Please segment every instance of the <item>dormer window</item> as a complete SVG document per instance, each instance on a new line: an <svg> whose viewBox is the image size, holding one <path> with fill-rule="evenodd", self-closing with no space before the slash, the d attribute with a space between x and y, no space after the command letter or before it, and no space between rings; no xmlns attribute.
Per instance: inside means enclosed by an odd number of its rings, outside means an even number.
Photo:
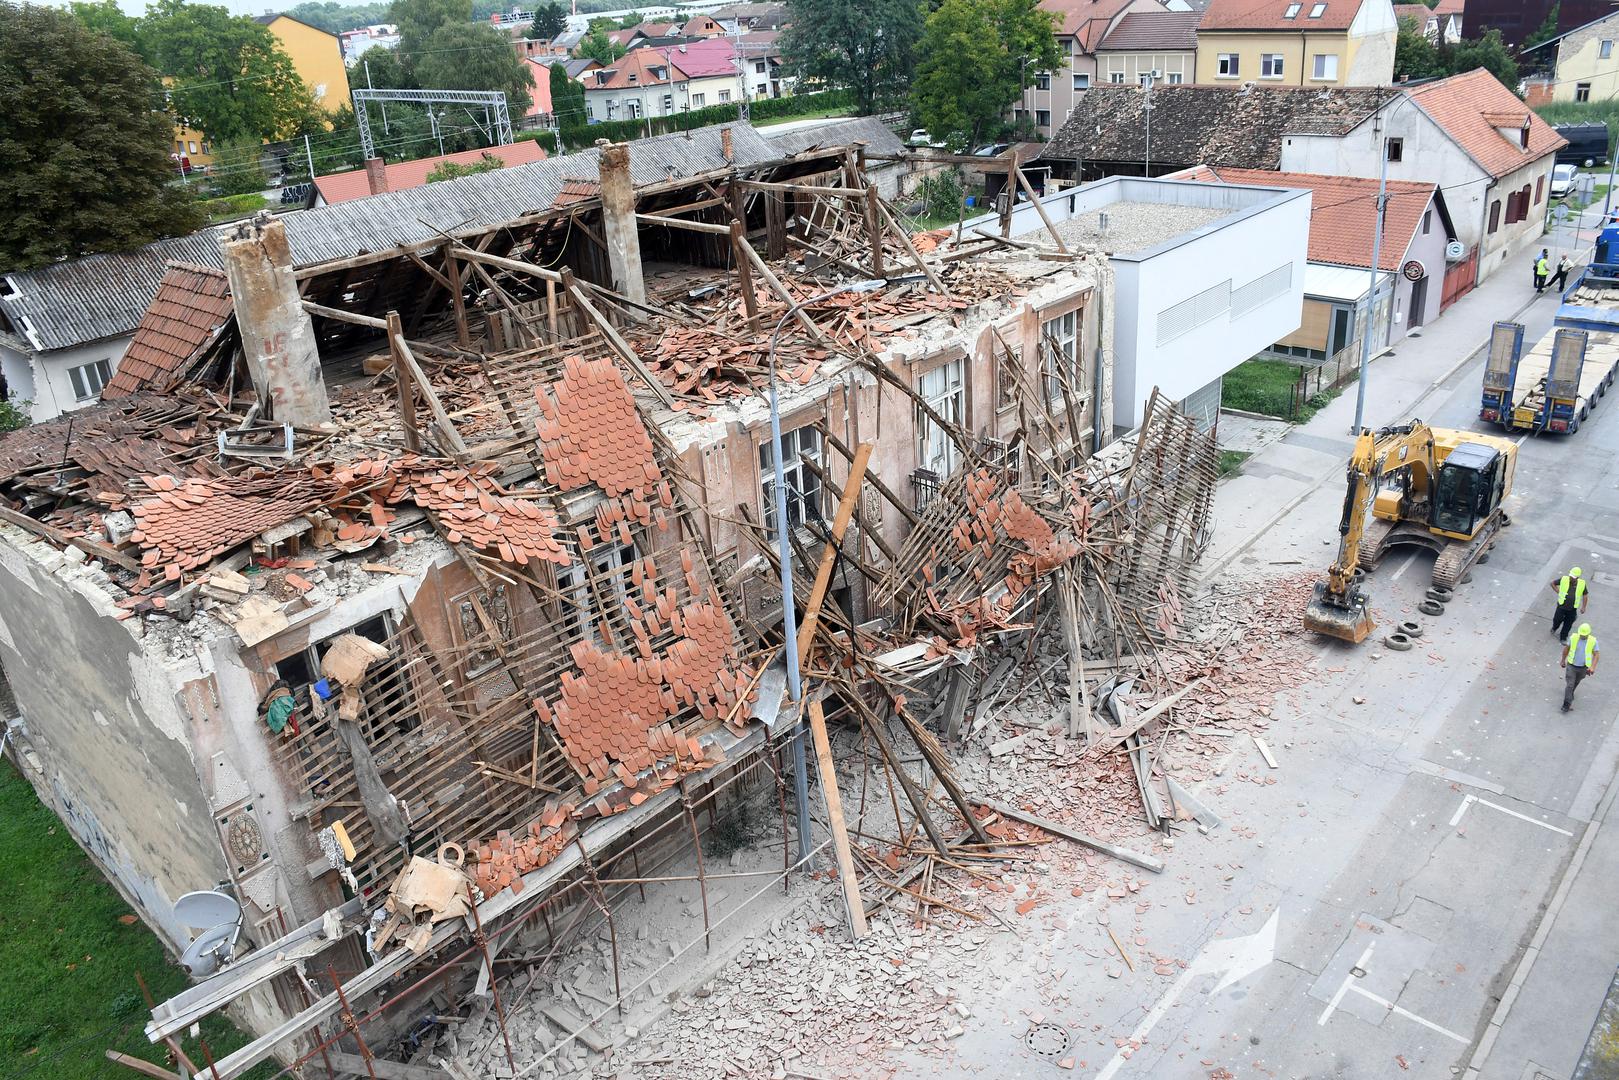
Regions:
<svg viewBox="0 0 1619 1080"><path fill-rule="evenodd" d="M1309 13L1308 17L1312 19L1318 19L1323 16L1327 6L1326 3L1315 3L1312 7Z"/></svg>
<svg viewBox="0 0 1619 1080"><path fill-rule="evenodd" d="M627 76L627 82L632 85L637 83L638 77L636 73L629 73Z"/></svg>
<svg viewBox="0 0 1619 1080"><path fill-rule="evenodd" d="M1297 3L1291 3L1287 8L1284 14L1284 18L1291 20L1296 18L1301 10L1303 4Z"/></svg>

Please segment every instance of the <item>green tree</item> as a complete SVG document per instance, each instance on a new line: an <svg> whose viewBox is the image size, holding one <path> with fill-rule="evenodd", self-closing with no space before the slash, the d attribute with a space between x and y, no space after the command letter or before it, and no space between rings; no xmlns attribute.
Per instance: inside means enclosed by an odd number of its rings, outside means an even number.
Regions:
<svg viewBox="0 0 1619 1080"><path fill-rule="evenodd" d="M923 124L936 135L964 132L973 144L1001 122L1002 116L1040 72L1058 69L1062 60L1055 39L1056 17L1037 6L1037 0L944 0L928 17L920 44L913 105Z"/></svg>
<svg viewBox="0 0 1619 1080"><path fill-rule="evenodd" d="M1520 51L1529 49L1557 36L1560 11L1560 3L1553 3L1545 19L1538 28L1526 37L1520 47Z"/></svg>
<svg viewBox="0 0 1619 1080"><path fill-rule="evenodd" d="M418 89L418 85L407 70L397 50L374 45L362 53L354 65L348 69L348 77L351 90L368 88L383 89Z"/></svg>
<svg viewBox="0 0 1619 1080"><path fill-rule="evenodd" d="M238 140L214 145L214 161L207 172L213 185L221 195L236 195L263 191L268 185L268 177L264 165L264 145L254 140Z"/></svg>
<svg viewBox="0 0 1619 1080"><path fill-rule="evenodd" d="M306 0L284 11L291 17L334 34L388 21L390 4L386 0L382 2L348 5L329 0Z"/></svg>
<svg viewBox="0 0 1619 1080"><path fill-rule="evenodd" d="M498 170L504 166L504 162L495 155L485 152L480 157L478 161L469 163L461 163L449 161L442 162L427 175L426 180L429 184Z"/></svg>
<svg viewBox="0 0 1619 1080"><path fill-rule="evenodd" d="M915 67L916 45L923 32L922 8L913 0L789 0L790 21L782 36L784 63L790 73L810 81L837 88L847 88L853 93L857 112L868 115L885 99L901 99L909 88Z"/></svg>
<svg viewBox="0 0 1619 1080"><path fill-rule="evenodd" d="M400 36L399 52L407 69L413 69L430 36L442 27L453 24L457 25L470 24L472 17L472 0L395 0L390 10L390 21L398 25Z"/></svg>
<svg viewBox="0 0 1619 1080"><path fill-rule="evenodd" d="M642 12L636 11L632 11L627 15L620 19L618 24L618 28L623 29L632 29L640 25L643 20Z"/></svg>
<svg viewBox="0 0 1619 1080"><path fill-rule="evenodd" d="M1398 26L1394 66L1395 82L1405 79L1425 79L1444 74L1438 50L1434 43L1428 38L1414 18L1400 18Z"/></svg>
<svg viewBox="0 0 1619 1080"><path fill-rule="evenodd" d="M1484 67L1503 84L1516 92L1519 80L1518 65L1511 52L1504 43L1499 30L1491 29L1480 39L1465 39L1453 45L1442 46L1439 51L1444 74L1458 74Z"/></svg>
<svg viewBox="0 0 1619 1080"><path fill-rule="evenodd" d="M162 0L141 20L140 33L151 45L156 67L168 78L168 108L178 123L203 130L215 142L246 138L272 140L297 135L309 127L314 107L312 95L268 28L247 17L232 16L226 8L174 0Z"/></svg>
<svg viewBox="0 0 1619 1080"><path fill-rule="evenodd" d="M506 94L509 109L514 117L526 115L532 106L531 91L533 80L529 64L516 55L507 33L490 25L471 22L441 26L427 39L427 47L415 61L412 73L423 89L502 91Z"/></svg>
<svg viewBox="0 0 1619 1080"><path fill-rule="evenodd" d="M139 20L123 12L115 0L76 0L69 6L75 18L91 30L105 33L128 46L145 59L150 60L150 52L140 32Z"/></svg>
<svg viewBox="0 0 1619 1080"><path fill-rule="evenodd" d="M538 40L550 41L564 32L566 25L566 16L560 5L554 1L536 8L534 20L530 29L530 36Z"/></svg>
<svg viewBox="0 0 1619 1080"><path fill-rule="evenodd" d="M627 53L625 47L610 40L600 26L594 26L580 42L576 50L578 57L594 59L605 65L609 65Z"/></svg>
<svg viewBox="0 0 1619 1080"><path fill-rule="evenodd" d="M158 77L127 45L87 28L66 11L0 0L0 96L7 104L0 131L0 255L0 269L21 270L94 252L130 249L160 237L191 232L202 220L168 156L173 137L171 122L161 110Z"/></svg>
<svg viewBox="0 0 1619 1080"><path fill-rule="evenodd" d="M549 66L549 82L553 114L558 128L585 124L587 118L586 103L583 85L568 76L565 65L558 63Z"/></svg>

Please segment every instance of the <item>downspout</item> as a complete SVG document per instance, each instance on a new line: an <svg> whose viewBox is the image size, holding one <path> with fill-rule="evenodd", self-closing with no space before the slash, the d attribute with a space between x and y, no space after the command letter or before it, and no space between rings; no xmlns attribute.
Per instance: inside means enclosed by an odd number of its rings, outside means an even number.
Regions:
<svg viewBox="0 0 1619 1080"><path fill-rule="evenodd" d="M1104 358L1104 348L1107 337L1106 330L1106 287L1100 276L1097 284L1098 340L1095 350L1093 378L1093 437L1092 454L1097 453L1103 446ZM1104 262L1107 269L1111 273L1111 265Z"/></svg>

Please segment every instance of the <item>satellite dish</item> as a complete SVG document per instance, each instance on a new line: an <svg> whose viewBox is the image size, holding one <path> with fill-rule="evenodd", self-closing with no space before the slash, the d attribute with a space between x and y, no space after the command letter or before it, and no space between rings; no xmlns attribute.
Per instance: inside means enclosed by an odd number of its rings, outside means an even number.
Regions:
<svg viewBox="0 0 1619 1080"><path fill-rule="evenodd" d="M239 928L234 922L212 927L194 940L182 953L181 964L189 974L195 977L204 977L212 974L229 959Z"/></svg>
<svg viewBox="0 0 1619 1080"><path fill-rule="evenodd" d="M217 891L203 890L184 894L174 904L174 913L178 920L186 926L194 928L213 928L224 924L237 922L241 914L241 907L233 897Z"/></svg>
<svg viewBox="0 0 1619 1080"><path fill-rule="evenodd" d="M1461 259L1464 255L1466 251L1465 245L1458 240L1453 240L1448 242L1445 248L1445 254L1446 258L1453 261Z"/></svg>

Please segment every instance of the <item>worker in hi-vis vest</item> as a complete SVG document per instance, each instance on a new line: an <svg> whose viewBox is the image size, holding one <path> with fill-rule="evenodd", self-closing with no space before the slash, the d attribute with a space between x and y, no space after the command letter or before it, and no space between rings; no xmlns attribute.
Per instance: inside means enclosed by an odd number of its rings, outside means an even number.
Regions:
<svg viewBox="0 0 1619 1080"><path fill-rule="evenodd" d="M1565 671L1565 684L1562 712L1570 711L1577 686L1586 676L1594 675L1599 657L1598 641L1592 634L1590 623L1582 623L1563 653L1562 664Z"/></svg>
<svg viewBox="0 0 1619 1080"><path fill-rule="evenodd" d="M1573 567L1564 575L1551 581L1550 586L1558 599L1552 622L1552 633L1558 636L1560 641L1566 643L1576 615L1585 613L1588 601L1587 588L1580 567Z"/></svg>

